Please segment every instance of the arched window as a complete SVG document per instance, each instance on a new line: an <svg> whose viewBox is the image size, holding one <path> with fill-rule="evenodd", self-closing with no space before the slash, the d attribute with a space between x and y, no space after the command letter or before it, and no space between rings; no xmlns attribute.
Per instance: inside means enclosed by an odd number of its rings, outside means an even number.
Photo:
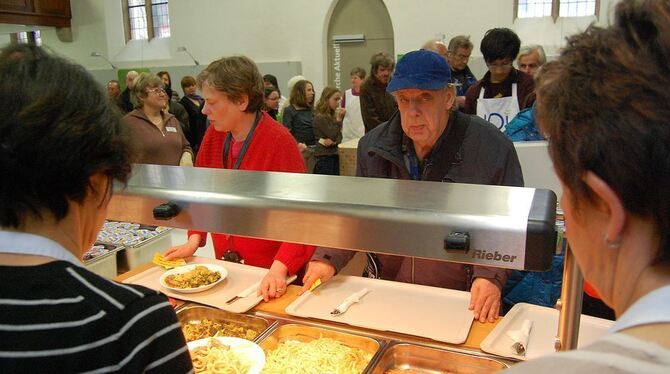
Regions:
<svg viewBox="0 0 670 374"><path fill-rule="evenodd" d="M170 37L170 28L168 6L168 0L122 0L124 9L124 17L125 35L126 41L131 40L139 40L144 39L149 40L155 38Z"/></svg>

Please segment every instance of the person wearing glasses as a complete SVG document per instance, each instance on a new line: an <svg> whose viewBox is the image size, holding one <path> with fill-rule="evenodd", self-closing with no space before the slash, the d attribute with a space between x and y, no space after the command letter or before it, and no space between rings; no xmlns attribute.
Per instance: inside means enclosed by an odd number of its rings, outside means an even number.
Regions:
<svg viewBox="0 0 670 374"><path fill-rule="evenodd" d="M488 71L481 80L469 88L466 94L464 112L470 114L476 114L491 123L504 132L506 126L521 110L531 106L534 101L531 94L534 90L533 77L521 72L513 67L513 63L519 52L521 43L519 37L511 30L507 28L495 28L487 31L481 43L480 48L487 66Z"/></svg>
<svg viewBox="0 0 670 374"><path fill-rule="evenodd" d="M135 80L130 96L132 102L135 109L123 117L123 121L129 128L137 153L136 163L182 166L193 166L193 152L176 117L164 110L169 99L164 89L162 78L150 73L141 73Z"/></svg>
<svg viewBox="0 0 670 374"><path fill-rule="evenodd" d="M477 82L477 79L468 66L469 59L473 50L473 46L469 36L459 35L454 37L449 41L447 55L447 60L451 68L452 81L456 86L456 102L457 108L463 108L465 104L465 95L469 88Z"/></svg>

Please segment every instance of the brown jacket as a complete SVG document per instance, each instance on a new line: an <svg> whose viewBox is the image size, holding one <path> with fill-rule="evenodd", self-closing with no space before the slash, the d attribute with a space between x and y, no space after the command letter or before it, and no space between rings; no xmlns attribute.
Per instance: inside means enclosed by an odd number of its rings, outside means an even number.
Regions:
<svg viewBox="0 0 670 374"><path fill-rule="evenodd" d="M380 82L372 76L364 81L361 87L360 98L361 111L366 133L382 123L390 119L397 109L397 105L394 97L390 94L386 92L386 85Z"/></svg>
<svg viewBox="0 0 670 374"><path fill-rule="evenodd" d="M315 114L313 122L313 126L314 136L317 141L314 154L315 156L338 155L338 146L342 141L342 122L338 122L330 116L322 114ZM322 138L328 138L335 142L332 146L327 147L317 142Z"/></svg>
<svg viewBox="0 0 670 374"><path fill-rule="evenodd" d="M161 112L165 125L164 131L159 130L146 116L142 109L135 109L123 117L123 122L128 126L133 142L136 154L134 159L136 163L167 165L178 166L182 155L185 152L193 153L188 141L186 139L179 122L174 115L165 112Z"/></svg>

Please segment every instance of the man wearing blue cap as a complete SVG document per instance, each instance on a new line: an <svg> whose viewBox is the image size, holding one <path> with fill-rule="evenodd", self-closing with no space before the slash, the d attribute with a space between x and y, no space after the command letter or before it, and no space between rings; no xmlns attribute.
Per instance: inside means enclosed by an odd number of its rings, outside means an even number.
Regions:
<svg viewBox="0 0 670 374"><path fill-rule="evenodd" d="M399 110L387 121L366 134L358 143L357 176L371 177L515 186L523 186L522 172L513 144L491 124L479 117L452 110L456 93L451 83L451 70L444 58L432 51L422 50L408 53L402 57L387 88L396 98ZM471 291L470 307L478 320L492 322L499 316L501 290L507 278L507 270L388 255L369 254L366 276L404 282ZM334 249L317 248L303 280L306 291L316 279L328 280L353 256L354 252Z"/></svg>

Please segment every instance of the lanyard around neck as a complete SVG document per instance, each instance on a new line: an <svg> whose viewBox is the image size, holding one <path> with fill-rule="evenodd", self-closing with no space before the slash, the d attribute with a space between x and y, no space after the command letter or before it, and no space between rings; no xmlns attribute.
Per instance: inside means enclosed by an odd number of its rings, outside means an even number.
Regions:
<svg viewBox="0 0 670 374"><path fill-rule="evenodd" d="M244 156L248 148L254 134L256 128L259 123L262 116L260 112L257 112L254 122L245 140L235 163L232 169L239 169ZM228 154L230 150L230 145L233 133L229 132L225 140L223 150L223 164L224 168L228 168L227 166Z"/></svg>

